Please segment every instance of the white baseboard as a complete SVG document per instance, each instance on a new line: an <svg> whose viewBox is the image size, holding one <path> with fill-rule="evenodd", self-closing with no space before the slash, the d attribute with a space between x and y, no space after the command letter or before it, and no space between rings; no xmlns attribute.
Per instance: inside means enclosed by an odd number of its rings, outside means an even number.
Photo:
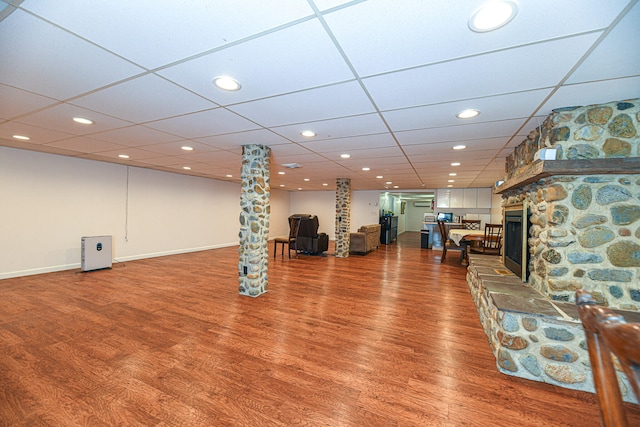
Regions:
<svg viewBox="0 0 640 427"><path fill-rule="evenodd" d="M115 257L113 262L121 262L138 260L142 259L196 252L227 247L237 246L239 242L235 242L229 243L192 248L188 248L161 252L142 254L123 257ZM0 273L0 279L6 279L27 276L77 269L81 269L81 262L77 263L51 266Z"/></svg>

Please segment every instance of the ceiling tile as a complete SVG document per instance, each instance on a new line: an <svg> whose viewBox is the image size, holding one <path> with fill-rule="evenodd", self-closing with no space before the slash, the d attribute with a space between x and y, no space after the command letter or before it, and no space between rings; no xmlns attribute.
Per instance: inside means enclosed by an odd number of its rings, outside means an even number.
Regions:
<svg viewBox="0 0 640 427"><path fill-rule="evenodd" d="M327 154L328 153L333 155L337 152L350 152L353 150L359 150L375 148L390 147L398 147L392 136L388 133L382 134L359 136L341 138L337 139L319 140L320 141L310 140L302 145L317 153Z"/></svg>
<svg viewBox="0 0 640 427"><path fill-rule="evenodd" d="M437 154L445 158L449 158L453 161L458 161L460 157L467 156L474 156L466 153L473 153L474 151L490 149L501 149L506 145L510 138L508 137L499 137L495 138L473 139L464 142L467 148L463 150L451 150L451 144L446 142L442 143L418 144L402 146L405 152L413 160L413 155L429 155L434 156Z"/></svg>
<svg viewBox="0 0 640 427"><path fill-rule="evenodd" d="M289 126L272 127L273 131L295 142L310 143L321 140L341 138L362 135L371 135L389 131L378 113L353 116L303 123L299 123ZM315 132L316 136L312 138L303 137L300 132L304 130L311 130Z"/></svg>
<svg viewBox="0 0 640 427"><path fill-rule="evenodd" d="M178 157L184 161L193 161L205 163L214 163L217 165L224 165L228 168L239 171L241 167L242 155L241 151L215 150L216 151L199 152L195 152L188 154L179 155Z"/></svg>
<svg viewBox="0 0 640 427"><path fill-rule="evenodd" d="M451 147L458 144L466 144L465 141L497 137L509 137L515 134L516 132L525 121L525 119L514 119L496 122L478 123L427 129L422 129L411 131L396 132L395 134L402 145L420 144L440 142L448 142Z"/></svg>
<svg viewBox="0 0 640 427"><path fill-rule="evenodd" d="M640 77L631 77L627 78L601 81L590 83L579 84L563 86L551 97L543 107L543 110L551 110L559 106L568 107L610 102L639 96L640 92Z"/></svg>
<svg viewBox="0 0 640 427"><path fill-rule="evenodd" d="M486 96L505 94L513 92L553 87L566 76L578 59L583 56L601 33L590 34L546 42L508 50L496 52L380 76L364 79L364 83L371 94L377 106L382 110L387 110L468 99ZM535 72L530 72L523 64L535 63L534 58L544 58L545 63L554 65L550 67L537 68Z"/></svg>
<svg viewBox="0 0 640 427"><path fill-rule="evenodd" d="M48 143L47 146L61 148L67 150L75 151L79 153L98 153L100 152L114 150L122 148L116 144L104 141L96 140L86 136L80 136Z"/></svg>
<svg viewBox="0 0 640 427"><path fill-rule="evenodd" d="M129 126L130 122L118 119L79 107L75 105L64 103L31 114L25 115L16 120L21 123L30 124L68 133L75 135L85 135ZM73 121L74 117L85 118L94 121L93 125L80 124Z"/></svg>
<svg viewBox="0 0 640 427"><path fill-rule="evenodd" d="M71 137L74 135L65 132L61 132L32 125L9 121L0 124L0 138L13 139L12 135L19 135L26 136L30 138L29 144L43 144L54 141Z"/></svg>
<svg viewBox="0 0 640 427"><path fill-rule="evenodd" d="M311 20L212 53L162 70L158 73L197 93L222 105L232 104L306 89L341 81L353 80L353 74L321 25L317 20ZM216 76L231 76L243 85L240 91L224 91L215 87L212 82Z"/></svg>
<svg viewBox="0 0 640 427"><path fill-rule="evenodd" d="M119 161L123 163L131 163L146 159L152 159L158 157L158 153L154 152L147 151L143 149L133 148L124 146L114 150L101 151L99 154L102 158L106 158L115 160ZM130 156L129 159L122 159L117 156L122 154Z"/></svg>
<svg viewBox="0 0 640 427"><path fill-rule="evenodd" d="M594 81L619 77L636 76L640 73L640 48L632 49L619 49L630 40L640 41L640 2L636 4L602 42L596 48L577 69L570 77L567 82L569 84Z"/></svg>
<svg viewBox="0 0 640 427"><path fill-rule="evenodd" d="M17 10L0 24L0 50L2 57L0 64L0 75L4 84L52 98L63 100L104 86L139 73L143 70L124 60L63 30L30 15L21 10ZM58 7L57 1L53 6Z"/></svg>
<svg viewBox="0 0 640 427"><path fill-rule="evenodd" d="M55 2L44 0L31 0L24 3L25 8L109 50L127 58L147 68L153 68L233 42L313 14L305 0L279 0L278 7L260 0L233 2L211 2L196 0L183 0L178 2L170 0L142 0L119 2L116 8L111 0L92 0L89 8L83 0L59 0ZM152 50L150 46L162 46Z"/></svg>
<svg viewBox="0 0 640 427"><path fill-rule="evenodd" d="M284 155L278 155L277 152L272 152L272 156L271 160L272 166L283 165L281 164L297 163L302 165L302 167L308 167L309 163L317 162L321 162L326 165L326 158L316 154L310 153L306 154Z"/></svg>
<svg viewBox="0 0 640 427"><path fill-rule="evenodd" d="M9 119L17 117L34 110L38 110L47 106L53 105L59 102L54 99L45 97L25 91L6 85L0 84L0 99L3 99L0 103L0 118Z"/></svg>
<svg viewBox="0 0 640 427"><path fill-rule="evenodd" d="M184 139L179 137L144 126L140 125L135 126L130 126L109 131L92 134L92 138L116 143L124 146L133 147L137 147L157 144Z"/></svg>
<svg viewBox="0 0 640 427"><path fill-rule="evenodd" d="M211 146L224 149L235 148L250 144L259 144L269 146L273 148L275 145L286 144L291 142L273 132L265 129L259 129L247 131L200 138L194 138L195 140Z"/></svg>
<svg viewBox="0 0 640 427"><path fill-rule="evenodd" d="M400 131L416 129L458 125L497 121L516 118L526 118L541 105L546 96L550 93L552 89L545 89L534 91L530 91L441 104L382 112L392 131ZM480 115L471 119L459 119L455 115L466 109L475 109L480 111Z"/></svg>
<svg viewBox="0 0 640 427"><path fill-rule="evenodd" d="M147 151L173 156L188 155L192 155L198 153L214 151L219 151L218 149L192 140L182 140L178 141L175 141L158 144L144 146L143 149ZM182 149L183 146L187 146L193 148L193 151L187 151Z"/></svg>
<svg viewBox="0 0 640 427"><path fill-rule="evenodd" d="M267 127L281 126L335 118L352 115L358 115L374 112L373 106L357 82L349 82L280 96L231 106L230 109L253 121Z"/></svg>
<svg viewBox="0 0 640 427"><path fill-rule="evenodd" d="M234 113L223 108L218 108L161 120L147 123L146 126L186 138L202 138L217 135L257 129L259 126Z"/></svg>
<svg viewBox="0 0 640 427"><path fill-rule="evenodd" d="M574 0L563 1L561 8L555 0L538 0L534 2L518 2L520 12L509 25L497 31L479 34L468 29L468 19L485 0L458 2L453 6L449 1L427 2L420 0L404 0L400 8L395 2L365 2L326 15L325 19L360 76L366 76L456 58L492 51L604 28L608 26L629 1L619 0L609 2ZM353 25L365 16L369 25ZM544 19L544 25L540 25L542 15ZM384 47L371 50L371 46ZM397 23L402 23L400 32Z"/></svg>
<svg viewBox="0 0 640 427"><path fill-rule="evenodd" d="M213 108L218 106L211 102L185 90L155 75L150 74L130 80L125 82L73 100L73 104L132 122L139 123L147 122Z"/></svg>

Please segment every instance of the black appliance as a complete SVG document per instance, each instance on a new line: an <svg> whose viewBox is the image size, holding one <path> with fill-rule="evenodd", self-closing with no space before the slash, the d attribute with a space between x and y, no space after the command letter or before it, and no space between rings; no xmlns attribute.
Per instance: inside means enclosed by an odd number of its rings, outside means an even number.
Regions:
<svg viewBox="0 0 640 427"><path fill-rule="evenodd" d="M380 242L383 244L389 244L397 239L398 217L396 216L382 216L379 221L381 228Z"/></svg>

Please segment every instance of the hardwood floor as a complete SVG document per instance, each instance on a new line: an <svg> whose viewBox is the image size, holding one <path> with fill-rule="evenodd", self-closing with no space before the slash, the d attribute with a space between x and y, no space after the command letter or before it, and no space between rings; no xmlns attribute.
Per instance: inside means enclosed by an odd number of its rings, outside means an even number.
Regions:
<svg viewBox="0 0 640 427"><path fill-rule="evenodd" d="M0 281L0 425L5 426L509 426L598 426L599 416L595 395L499 374L465 282L465 270L454 256L441 265L438 251L419 249L419 233L404 233L397 244L387 245L368 255L337 259L331 256L270 257L268 293L256 299L237 295L237 247L116 264L113 269L85 273L70 271ZM630 424L640 425L640 408L629 405L634 414Z"/></svg>

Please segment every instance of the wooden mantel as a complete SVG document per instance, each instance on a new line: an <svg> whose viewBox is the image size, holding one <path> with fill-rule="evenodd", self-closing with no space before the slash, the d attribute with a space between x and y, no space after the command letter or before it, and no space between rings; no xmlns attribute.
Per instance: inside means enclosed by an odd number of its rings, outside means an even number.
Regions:
<svg viewBox="0 0 640 427"><path fill-rule="evenodd" d="M631 158L609 158L589 159L567 160L555 160L537 161L525 167L514 177L494 188L494 193L501 194L509 190L516 188L521 187L547 177L557 175L592 175L615 174L640 174L640 157L635 157Z"/></svg>

